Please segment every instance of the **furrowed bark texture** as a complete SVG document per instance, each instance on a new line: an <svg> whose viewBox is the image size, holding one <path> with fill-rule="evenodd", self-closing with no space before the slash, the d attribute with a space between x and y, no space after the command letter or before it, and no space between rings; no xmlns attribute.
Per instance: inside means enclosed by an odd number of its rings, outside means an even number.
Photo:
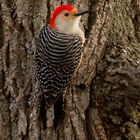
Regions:
<svg viewBox="0 0 140 140"><path fill-rule="evenodd" d="M57 140L136 140L140 139L140 86L140 4L139 0L88 0L63 0L59 1L53 0L0 0L0 139L5 140ZM40 124L39 116L40 106L38 85L35 79L35 65L34 60L35 42L37 36L40 30L44 25L49 23L50 17L55 7L67 3L73 4L80 9L87 9L96 11L82 17L82 27L85 32L86 38L86 42L84 46L84 53L82 62L77 72L70 85L67 89L64 95L64 103L63 108L64 112L63 117L59 119L59 123L57 127L49 130L43 130ZM52 119L50 115L48 119Z"/></svg>
<svg viewBox="0 0 140 140"><path fill-rule="evenodd" d="M140 121L140 103L139 105L140 99L140 0L126 0L120 1L122 0L116 0L114 4L111 29L109 34L108 43L107 43L103 58L100 61L97 66L96 76L93 81L92 89L94 96L94 102L97 107L105 129L108 139L113 140L140 140L140 129L139 125Z"/></svg>

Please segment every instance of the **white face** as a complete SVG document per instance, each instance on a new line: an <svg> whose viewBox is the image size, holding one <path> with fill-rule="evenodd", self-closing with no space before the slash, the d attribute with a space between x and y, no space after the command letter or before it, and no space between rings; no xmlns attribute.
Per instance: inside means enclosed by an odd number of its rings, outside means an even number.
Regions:
<svg viewBox="0 0 140 140"><path fill-rule="evenodd" d="M75 33L78 28L79 30L79 24L81 16L77 16L77 17L73 15L74 14L68 11L62 11L57 17L55 23L57 30L62 31L60 32L71 33Z"/></svg>

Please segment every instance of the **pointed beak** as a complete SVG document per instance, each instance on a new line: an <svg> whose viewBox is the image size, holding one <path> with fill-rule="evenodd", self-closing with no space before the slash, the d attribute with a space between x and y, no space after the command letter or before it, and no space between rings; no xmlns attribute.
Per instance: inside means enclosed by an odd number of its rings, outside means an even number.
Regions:
<svg viewBox="0 0 140 140"><path fill-rule="evenodd" d="M89 10L85 10L87 11L82 11L74 14L74 16L77 16L75 17L83 15L89 12Z"/></svg>

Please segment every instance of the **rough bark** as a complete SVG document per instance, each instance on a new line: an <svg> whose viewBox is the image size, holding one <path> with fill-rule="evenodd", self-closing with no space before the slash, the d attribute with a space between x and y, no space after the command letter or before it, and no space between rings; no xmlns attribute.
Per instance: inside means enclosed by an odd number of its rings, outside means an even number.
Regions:
<svg viewBox="0 0 140 140"><path fill-rule="evenodd" d="M140 0L97 0L99 1L91 0L90 1L84 0L72 1L74 0L63 0L59 1L51 0L1 0L0 3L0 139L5 140L37 140L41 139L60 140L129 140L140 140L140 84L140 4ZM78 71L71 84L67 89L64 96L64 104L63 109L65 113L59 121L59 124L56 129L51 129L50 131L44 130L40 124L39 115L40 107L38 85L35 79L35 72L34 55L32 55L32 50L35 50L35 41L39 31L46 23L48 24L51 15L54 8L59 5L67 2L74 4L80 9L85 9L96 10L96 12L83 17L82 20L83 26L82 27L85 32L87 40L84 46L84 52L83 59ZM54 135L49 138L49 132Z"/></svg>

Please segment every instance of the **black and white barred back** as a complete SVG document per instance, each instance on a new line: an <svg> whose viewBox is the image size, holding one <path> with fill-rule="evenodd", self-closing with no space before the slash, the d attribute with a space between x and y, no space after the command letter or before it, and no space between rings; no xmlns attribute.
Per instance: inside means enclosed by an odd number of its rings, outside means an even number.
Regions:
<svg viewBox="0 0 140 140"><path fill-rule="evenodd" d="M35 61L36 59L36 74L41 88L45 94L45 99L50 99L54 101L58 97L60 93L64 93L63 92L68 84L69 84L71 80L73 75L74 75L80 61L83 48L82 45L82 39L78 36L72 34L68 34L53 30L46 26L45 25L40 32L37 43L36 50Z"/></svg>

